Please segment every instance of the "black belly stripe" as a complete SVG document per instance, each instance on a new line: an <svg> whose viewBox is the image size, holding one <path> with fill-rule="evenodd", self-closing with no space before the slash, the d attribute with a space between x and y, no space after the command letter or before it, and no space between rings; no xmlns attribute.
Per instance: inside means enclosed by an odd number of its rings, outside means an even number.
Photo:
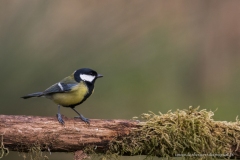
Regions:
<svg viewBox="0 0 240 160"><path fill-rule="evenodd" d="M94 89L94 84L87 82L85 82L88 87L89 92L86 94L82 100L82 101L79 102L79 103L67 106L63 106L65 107L69 107L73 108L78 105L82 104L85 100L91 96Z"/></svg>

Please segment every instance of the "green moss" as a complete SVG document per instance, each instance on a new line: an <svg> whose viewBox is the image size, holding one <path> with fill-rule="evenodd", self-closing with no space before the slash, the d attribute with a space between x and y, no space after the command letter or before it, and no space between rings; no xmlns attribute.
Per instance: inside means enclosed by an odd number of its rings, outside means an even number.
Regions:
<svg viewBox="0 0 240 160"><path fill-rule="evenodd" d="M46 151L45 153L41 150L47 150L48 147L47 146L45 147L41 146L39 143L33 143L35 144L28 145L28 151L26 152L22 151L18 151L19 155L19 156L23 157L24 160L26 159L35 160L47 160L49 159L47 155L46 156ZM48 148L48 152L51 154L50 150Z"/></svg>
<svg viewBox="0 0 240 160"><path fill-rule="evenodd" d="M231 148L233 145L240 146L240 129L238 120L232 123L214 121L212 118L214 114L212 111L200 110L196 108L189 107L189 110L178 110L174 112L170 111L165 114L159 113L160 114L148 113L142 114L142 117L145 121L140 128L133 131L126 137L116 137L110 144L110 149L111 153L117 153L121 155L139 155L143 154L148 156L169 157L181 156L198 157L222 157L227 158L233 154Z"/></svg>
<svg viewBox="0 0 240 160"><path fill-rule="evenodd" d="M1 135L0 148L0 159L3 158L4 155L7 156L9 152L8 148L5 148L3 141L3 135Z"/></svg>
<svg viewBox="0 0 240 160"><path fill-rule="evenodd" d="M85 153L90 156L88 157L91 159L106 160L111 159L115 159L115 160L119 159L119 155L116 153L111 152L111 150L105 150L107 151L103 154L104 153L99 153L95 152L96 148L97 147L93 145L89 145L85 147L83 151Z"/></svg>

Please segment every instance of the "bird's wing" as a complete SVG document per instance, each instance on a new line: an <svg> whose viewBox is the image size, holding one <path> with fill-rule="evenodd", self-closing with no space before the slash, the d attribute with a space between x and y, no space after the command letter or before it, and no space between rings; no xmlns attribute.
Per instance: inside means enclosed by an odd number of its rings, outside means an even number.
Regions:
<svg viewBox="0 0 240 160"><path fill-rule="evenodd" d="M71 91L72 88L78 84L74 83L76 84L68 84L60 82L58 83L57 83L46 89L43 93L45 95L56 93L60 93L67 92Z"/></svg>

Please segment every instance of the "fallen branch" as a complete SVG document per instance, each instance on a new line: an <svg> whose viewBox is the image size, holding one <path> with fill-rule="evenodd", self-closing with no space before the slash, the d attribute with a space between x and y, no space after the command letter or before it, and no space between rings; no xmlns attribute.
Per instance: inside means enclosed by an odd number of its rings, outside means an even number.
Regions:
<svg viewBox="0 0 240 160"><path fill-rule="evenodd" d="M134 128L138 127L137 122L125 120L99 120L91 119L90 125L87 124L77 119L71 119L64 117L65 125L63 126L59 123L55 117L24 116L4 115L0 115L0 133L2 133L4 138L4 145L11 151L20 151L27 152L33 144L43 146L47 152L48 147L52 152L73 152L78 150L82 150L85 146L90 145L96 145L96 152L103 152L106 148L107 144L115 137L118 135L125 135L129 133Z"/></svg>
<svg viewBox="0 0 240 160"><path fill-rule="evenodd" d="M208 112L204 110L199 111L191 108L188 110L179 110L175 112L169 112L165 114L156 115L152 113L147 114L143 114L144 122L129 120L101 120L91 119L90 126L77 119L71 119L64 117L65 123L65 127L59 124L55 117L20 116L6 115L0 115L0 133L3 139L1 143L0 151L6 149L10 151L31 152L34 150L53 152L75 152L75 157L81 157L76 159L81 159L88 156L84 153L94 153L126 155L146 155L163 157L176 156L189 156L189 152L193 156L204 156L240 158L240 126L239 122L225 122L215 121L211 118L214 112Z"/></svg>

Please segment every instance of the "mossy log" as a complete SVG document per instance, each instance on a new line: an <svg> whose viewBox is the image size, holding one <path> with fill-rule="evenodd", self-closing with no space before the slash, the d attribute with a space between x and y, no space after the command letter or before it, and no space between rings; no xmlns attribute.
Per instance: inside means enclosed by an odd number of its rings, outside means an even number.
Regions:
<svg viewBox="0 0 240 160"><path fill-rule="evenodd" d="M214 112L189 108L188 110L178 110L174 112L169 112L165 114L158 114L150 113L142 115L143 122L135 120L103 120L91 119L90 125L84 123L78 119L72 119L64 117L65 123L64 127L58 123L57 119L53 117L21 116L5 115L0 115L0 126L1 142L0 151L2 150L0 157L7 151L31 152L34 150L53 152L76 152L75 157L87 157L81 153L89 154L98 153L108 155L142 155L163 157L186 156L198 157L199 156L203 157L236 158L240 158L240 124L238 120L235 122L228 122L214 121L212 118Z"/></svg>
<svg viewBox="0 0 240 160"><path fill-rule="evenodd" d="M106 147L111 140L118 135L125 135L130 134L131 130L135 129L139 126L137 121L121 120L102 120L90 119L90 125L83 122L79 119L68 118L63 116L65 121L65 125L60 124L55 117L49 117L27 116L5 115L0 115L0 134L3 135L3 142L5 147L12 151L20 151L27 152L31 146L35 146L40 145L43 150L49 150L52 152L72 152L84 149L85 146L91 145L95 146L97 152L104 152L106 149Z"/></svg>

